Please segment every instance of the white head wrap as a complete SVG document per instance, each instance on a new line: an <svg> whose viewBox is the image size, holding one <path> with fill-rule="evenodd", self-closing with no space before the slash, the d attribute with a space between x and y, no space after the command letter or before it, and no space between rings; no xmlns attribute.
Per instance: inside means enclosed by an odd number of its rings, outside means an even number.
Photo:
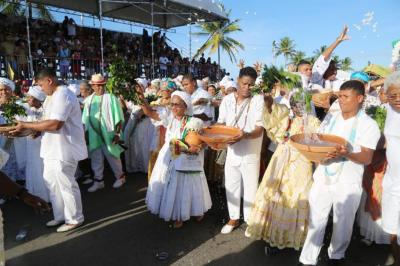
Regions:
<svg viewBox="0 0 400 266"><path fill-rule="evenodd" d="M46 94L42 91L40 86L31 86L27 94L42 102L46 99Z"/></svg>
<svg viewBox="0 0 400 266"><path fill-rule="evenodd" d="M192 115L193 113L193 107L191 97L191 95L183 91L176 91L172 93L171 98L175 96L177 96L182 99L185 103L187 107L186 112L184 112L188 115Z"/></svg>
<svg viewBox="0 0 400 266"><path fill-rule="evenodd" d="M69 90L72 91L77 97L80 93L80 88L78 84L69 84L68 87Z"/></svg>
<svg viewBox="0 0 400 266"><path fill-rule="evenodd" d="M235 82L230 80L224 83L224 85L225 89L232 88L237 88L237 86Z"/></svg>
<svg viewBox="0 0 400 266"><path fill-rule="evenodd" d="M13 91L15 90L15 83L9 79L0 77L0 84L2 84L6 86Z"/></svg>
<svg viewBox="0 0 400 266"><path fill-rule="evenodd" d="M136 80L140 86L141 85L144 89L146 89L148 85L148 81L144 78L137 78Z"/></svg>

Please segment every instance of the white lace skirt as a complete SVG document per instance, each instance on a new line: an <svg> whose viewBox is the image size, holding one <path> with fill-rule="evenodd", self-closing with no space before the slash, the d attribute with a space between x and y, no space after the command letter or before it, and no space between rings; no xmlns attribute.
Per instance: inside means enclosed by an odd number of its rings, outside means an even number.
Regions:
<svg viewBox="0 0 400 266"><path fill-rule="evenodd" d="M166 221L174 220L175 221L184 221L189 220L191 216L201 216L211 208L211 199L204 171L188 173L186 172L179 172L175 170L171 159L171 155L167 143L161 150L157 159L150 181L146 197L146 204L151 213L158 215Z"/></svg>

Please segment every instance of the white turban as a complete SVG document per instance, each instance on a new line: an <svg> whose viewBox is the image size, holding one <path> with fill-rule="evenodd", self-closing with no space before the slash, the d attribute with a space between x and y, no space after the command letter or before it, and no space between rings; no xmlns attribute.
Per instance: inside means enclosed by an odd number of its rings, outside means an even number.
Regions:
<svg viewBox="0 0 400 266"><path fill-rule="evenodd" d="M235 82L231 80L227 81L224 83L224 85L225 89L232 88L237 88L237 86Z"/></svg>
<svg viewBox="0 0 400 266"><path fill-rule="evenodd" d="M31 86L27 94L42 102L46 99L46 94L42 91L40 86Z"/></svg>
<svg viewBox="0 0 400 266"><path fill-rule="evenodd" d="M15 83L9 79L5 78L0 78L0 84L7 86L10 90L14 91L15 89Z"/></svg>
<svg viewBox="0 0 400 266"><path fill-rule="evenodd" d="M191 97L191 95L183 91L176 91L172 93L171 98L175 96L177 96L182 99L185 103L187 107L186 112L184 112L188 115L193 115L193 107Z"/></svg>
<svg viewBox="0 0 400 266"><path fill-rule="evenodd" d="M137 78L136 80L140 86L141 85L144 89L146 89L148 85L148 81L144 78Z"/></svg>

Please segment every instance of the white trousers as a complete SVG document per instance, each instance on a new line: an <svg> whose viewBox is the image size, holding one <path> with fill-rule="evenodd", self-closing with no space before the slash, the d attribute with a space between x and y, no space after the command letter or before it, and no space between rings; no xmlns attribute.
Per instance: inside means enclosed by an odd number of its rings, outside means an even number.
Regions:
<svg viewBox="0 0 400 266"><path fill-rule="evenodd" d="M75 224L83 222L84 218L82 212L82 206L80 190L74 176L78 162L68 162L57 160L44 159L44 171L43 176L50 195L50 201L52 205L54 219L58 221L64 221L68 224Z"/></svg>
<svg viewBox="0 0 400 266"><path fill-rule="evenodd" d="M94 173L94 180L97 181L103 181L104 163L104 158L106 158L114 174L115 178L119 179L124 173L123 172L122 164L120 158L117 158L113 156L108 152L107 148L104 144L102 147L95 150L91 152L90 156L91 160L91 166Z"/></svg>
<svg viewBox="0 0 400 266"><path fill-rule="evenodd" d="M259 162L255 163L242 163L239 165L233 165L229 164L228 158L225 165L225 186L227 199L227 203L230 219L234 220L238 220L240 217L240 209L241 197L243 194L243 211L244 219L246 222L250 214L255 198L258 186L259 174L260 165Z"/></svg>
<svg viewBox="0 0 400 266"><path fill-rule="evenodd" d="M340 259L344 258L346 249L350 243L351 239L355 215L359 205L362 193L362 189L361 184L339 183L331 185L327 185L322 182L314 182L309 194L310 214L309 226L307 236L300 257L300 262L304 264L316 265L317 261L323 242L325 230L331 209L333 208L333 231L328 253L330 259Z"/></svg>

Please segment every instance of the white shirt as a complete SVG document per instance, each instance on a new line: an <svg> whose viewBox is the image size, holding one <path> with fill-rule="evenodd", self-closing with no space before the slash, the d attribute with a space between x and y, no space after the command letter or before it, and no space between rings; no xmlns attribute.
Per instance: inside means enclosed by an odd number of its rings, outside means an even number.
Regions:
<svg viewBox="0 0 400 266"><path fill-rule="evenodd" d="M245 105L247 101L242 102L239 106L236 102L235 93L232 93L223 98L219 110L219 114L218 123L223 123L227 126L234 126L239 128L245 132L250 133L257 127L262 127L263 123L264 100L262 95L257 95L252 97L249 104ZM255 139L244 139L232 145L229 145L227 151L227 162L233 165L238 165L243 162L246 163L257 163L260 159L260 155L262 143L262 135ZM240 110L243 110L242 114L239 117ZM237 123L235 126L235 120L238 116Z"/></svg>
<svg viewBox="0 0 400 266"><path fill-rule="evenodd" d="M82 116L79 102L74 94L65 86L58 86L58 87L52 96L48 96L43 104L44 116L44 120L56 120L65 122L60 130L44 133L42 139L40 155L43 159L51 159L72 162L83 160L88 157L84 134L83 126L81 122Z"/></svg>
<svg viewBox="0 0 400 266"><path fill-rule="evenodd" d="M387 144L386 153L388 164L385 175L383 179L383 187L390 188L391 193L400 196L400 112L395 111L390 105L386 106L387 111L387 115L386 119L384 132L386 139Z"/></svg>
<svg viewBox="0 0 400 266"><path fill-rule="evenodd" d="M341 111L331 116L327 116L322 123L319 132L322 133L335 135L343 138L350 142L350 136L354 125L355 127L355 135L354 144L351 149L353 153L357 153L361 151L361 146L367 148L375 150L381 135L380 131L376 122L363 111L360 111L359 115L348 119L344 120ZM327 182L327 178L333 183L337 182L346 183L357 183L361 185L364 169L364 165L353 162L349 160L345 160L344 162L333 162L329 164L328 171L323 164L318 165L314 174L314 182ZM326 175L327 171L331 173L339 173L333 177L328 175Z"/></svg>
<svg viewBox="0 0 400 266"><path fill-rule="evenodd" d="M312 75L310 83L311 89L314 90L321 91L327 88L331 89L335 92L339 91L340 90L340 86L345 82L343 81L349 80L349 76L348 73L340 70L337 71L337 75L336 80L332 81L328 80L324 80L323 76L326 71L328 68L331 61L331 57L328 61L325 61L324 56L320 55L314 64L312 70Z"/></svg>
<svg viewBox="0 0 400 266"><path fill-rule="evenodd" d="M203 113L207 115L208 117L212 117L213 115L213 110L209 104L208 103L206 104L198 105L194 105L193 108L193 114L195 115L199 115ZM210 101L211 101L212 98L210 94L205 90L201 88L197 88L193 93L191 96L192 101L192 105L200 99L206 99Z"/></svg>

